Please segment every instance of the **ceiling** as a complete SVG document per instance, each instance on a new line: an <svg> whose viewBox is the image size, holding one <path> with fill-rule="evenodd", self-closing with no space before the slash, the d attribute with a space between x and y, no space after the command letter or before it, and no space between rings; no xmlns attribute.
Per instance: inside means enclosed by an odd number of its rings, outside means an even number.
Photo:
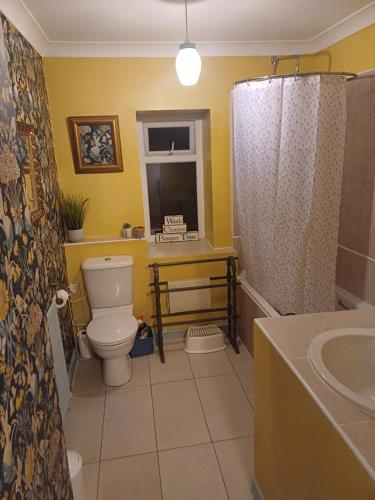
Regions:
<svg viewBox="0 0 375 500"><path fill-rule="evenodd" d="M107 55L158 55L175 55L176 45L185 38L184 0L0 0L0 8L16 25L30 40L45 55ZM203 55L231 55L270 53L311 52L318 44L331 43L375 21L375 2L370 0L188 0L189 37L201 46Z"/></svg>

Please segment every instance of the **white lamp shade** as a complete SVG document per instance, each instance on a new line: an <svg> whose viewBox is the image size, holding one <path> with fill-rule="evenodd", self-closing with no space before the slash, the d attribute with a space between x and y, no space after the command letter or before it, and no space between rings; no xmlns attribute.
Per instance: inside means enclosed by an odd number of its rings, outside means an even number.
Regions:
<svg viewBox="0 0 375 500"><path fill-rule="evenodd" d="M185 86L191 86L195 85L198 81L200 76L201 68L201 58L198 52L194 43L189 42L185 42L180 45L180 49L178 54L176 58L176 69L177 75L181 84Z"/></svg>

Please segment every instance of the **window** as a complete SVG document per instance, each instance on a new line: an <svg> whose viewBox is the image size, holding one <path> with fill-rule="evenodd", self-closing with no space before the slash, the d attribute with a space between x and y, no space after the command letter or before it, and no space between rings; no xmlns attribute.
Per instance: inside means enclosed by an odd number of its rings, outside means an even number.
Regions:
<svg viewBox="0 0 375 500"><path fill-rule="evenodd" d="M193 120L188 122L176 122L172 123L164 122L160 122L144 123L144 136L145 156L156 156L176 154L195 154L195 129Z"/></svg>
<svg viewBox="0 0 375 500"><path fill-rule="evenodd" d="M204 210L203 187L202 150L202 124L200 119L186 121L181 116L181 120L167 121L162 121L158 115L158 121L138 121L138 128L142 158L142 182L146 232L147 237L153 241L155 233L162 231L165 215L183 215L188 231L198 231L200 238L204 238Z"/></svg>

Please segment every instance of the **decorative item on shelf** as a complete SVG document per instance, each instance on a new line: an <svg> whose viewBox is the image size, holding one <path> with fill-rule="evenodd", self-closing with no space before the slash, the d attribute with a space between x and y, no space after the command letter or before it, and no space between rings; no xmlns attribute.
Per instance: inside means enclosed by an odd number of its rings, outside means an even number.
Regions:
<svg viewBox="0 0 375 500"><path fill-rule="evenodd" d="M169 225L180 224L184 224L183 215L167 215L165 216L164 217L164 224L165 226Z"/></svg>
<svg viewBox="0 0 375 500"><path fill-rule="evenodd" d="M182 233L182 234L187 232L187 227L186 223L182 223L184 224L175 224L167 225L163 224L163 233L166 234L175 234Z"/></svg>
<svg viewBox="0 0 375 500"><path fill-rule="evenodd" d="M68 124L75 171L76 174L123 172L118 116L88 116L86 117L68 117Z"/></svg>
<svg viewBox="0 0 375 500"><path fill-rule="evenodd" d="M168 215L164 217L163 232L155 233L155 241L158 243L169 243L173 242L194 241L199 239L198 231L187 231L187 224L183 222L183 216L181 215L171 216L173 215Z"/></svg>
<svg viewBox="0 0 375 500"><path fill-rule="evenodd" d="M183 241L198 241L199 239L199 235L197 231L191 231L189 232L188 232L183 235L184 237Z"/></svg>
<svg viewBox="0 0 375 500"><path fill-rule="evenodd" d="M84 198L80 195L64 195L62 192L60 200L60 205L62 214L67 231L69 242L77 242L82 240L84 235L83 226L87 214L88 206L88 198Z"/></svg>
<svg viewBox="0 0 375 500"><path fill-rule="evenodd" d="M130 223L124 223L122 227L122 235L123 237L128 239L132 238L132 227Z"/></svg>
<svg viewBox="0 0 375 500"><path fill-rule="evenodd" d="M144 238L145 230L146 229L142 226L136 226L134 227L133 228L133 234L134 238L140 239Z"/></svg>

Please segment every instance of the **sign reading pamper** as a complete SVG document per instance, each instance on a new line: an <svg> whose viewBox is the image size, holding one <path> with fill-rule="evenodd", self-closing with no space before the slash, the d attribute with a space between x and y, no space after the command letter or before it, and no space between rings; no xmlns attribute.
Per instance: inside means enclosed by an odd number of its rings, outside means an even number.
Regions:
<svg viewBox="0 0 375 500"><path fill-rule="evenodd" d="M163 232L155 235L156 242L165 243L177 242L186 241L193 241L198 240L198 231L187 231L187 227L186 223L184 223L182 215L168 215L164 217Z"/></svg>

